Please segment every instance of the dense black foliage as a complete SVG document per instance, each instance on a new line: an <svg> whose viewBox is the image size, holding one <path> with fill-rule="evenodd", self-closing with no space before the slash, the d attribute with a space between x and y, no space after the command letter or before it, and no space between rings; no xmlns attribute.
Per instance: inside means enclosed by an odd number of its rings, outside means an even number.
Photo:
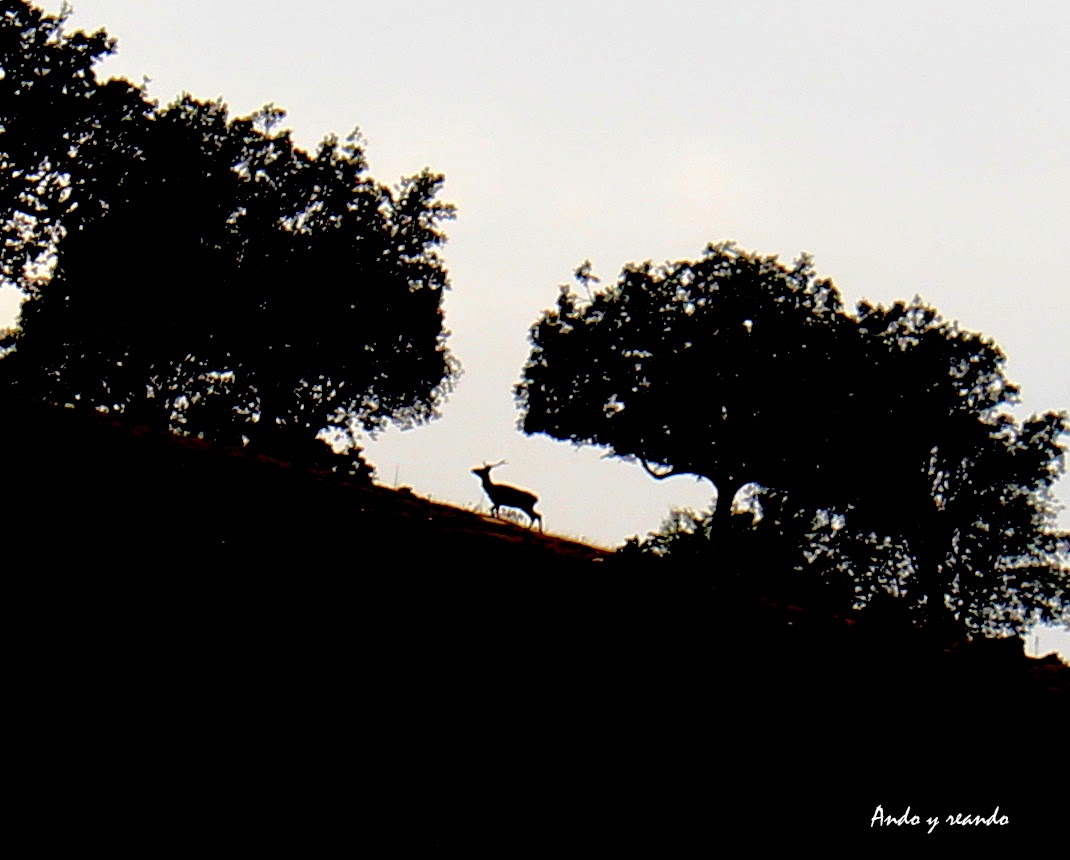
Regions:
<svg viewBox="0 0 1070 860"><path fill-rule="evenodd" d="M297 857L322 843L327 856L348 843L385 857L412 843L415 856L559 856L562 844L650 857L709 855L740 838L785 845L885 845L898 837L963 844L960 828L870 830L874 808L988 815L998 803L1014 826L982 830L986 845L1048 828L1064 795L1006 778L1055 761L1050 740L1065 734L1070 668L1025 658L1021 640L934 643L879 612L840 613L731 578L710 578L700 565L627 569L603 552L380 486L355 486L265 457L164 432L135 433L119 418L35 405L0 420L0 450L11 453L3 473L9 551L4 579L14 654L7 684L14 733L33 753L16 759L16 811L32 811L35 838L137 844L159 839L277 847L292 841ZM1005 739L1022 745L1019 760L1003 754Z"/></svg>
<svg viewBox="0 0 1070 860"><path fill-rule="evenodd" d="M616 283L592 294L589 266L577 271L584 296L563 286L556 310L548 312L531 328L532 351L517 390L525 431L607 448L615 456L638 459L653 477L689 473L709 479L717 488L717 506L709 517L683 517L650 542L630 548L716 561L722 567L770 574L803 569L817 572L860 605L888 595L904 596L928 625L1010 632L1036 618L1059 618L1066 604L1066 536L1054 533L1050 487L1063 468L1066 415L1052 412L1018 423L1007 410L1018 392L1003 376L1004 355L990 339L959 329L919 301L882 308L864 304L848 314L833 283L817 278L807 256L791 266L723 244L709 247L697 261L627 266ZM732 502L751 511L751 518L732 517Z"/></svg>
<svg viewBox="0 0 1070 860"><path fill-rule="evenodd" d="M20 330L0 345L10 353L0 366L9 394L90 409L122 412L130 420L232 443L249 443L291 459L317 459L330 450L315 439L324 429L352 450L356 431L434 417L459 369L446 348L441 306L448 279L437 250L445 239L439 225L453 210L436 199L443 178L425 170L392 190L370 179L360 137L327 138L313 154L295 148L278 110L269 106L250 118L230 119L224 104L185 97L163 110L127 81L98 81L92 66L115 47L106 34L65 33L66 13L51 17L25 2L0 2L0 221L5 226L0 276L26 293Z"/></svg>

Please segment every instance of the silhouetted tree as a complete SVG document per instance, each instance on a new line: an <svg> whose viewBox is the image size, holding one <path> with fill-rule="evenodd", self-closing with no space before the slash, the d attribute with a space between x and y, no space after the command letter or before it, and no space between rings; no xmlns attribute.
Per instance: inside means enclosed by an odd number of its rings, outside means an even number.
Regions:
<svg viewBox="0 0 1070 860"><path fill-rule="evenodd" d="M12 389L26 396L81 408L122 412L130 419L229 442L251 442L291 458L331 461L330 448L315 439L325 429L344 447L356 449L355 433L392 421L409 425L433 418L459 369L446 347L441 305L448 278L437 250L445 238L439 225L453 210L436 199L443 178L426 170L391 189L370 179L360 137L327 138L313 154L298 149L280 124L284 113L270 105L250 118L230 119L224 104L184 97L163 110L127 81L98 82L92 66L115 47L106 34L65 33L66 11L53 17L24 2L2 1L0 30L0 212L7 241L2 251L2 278L25 292L20 331L2 345L15 348L0 366Z"/></svg>
<svg viewBox="0 0 1070 860"><path fill-rule="evenodd" d="M918 300L886 309L863 303L849 315L831 281L819 279L806 255L791 266L723 244L710 246L700 260L626 266L616 284L592 293L589 264L576 271L584 295L563 286L557 305L533 325L531 354L516 391L525 432L605 447L612 456L638 460L655 479L687 473L710 479L718 492L712 515L679 519L644 547L653 554L697 553L716 558L731 570L809 569L845 585L859 605L888 594L906 597L931 628L953 624L1004 632L1019 629L1034 617L1058 617L1066 603L1066 536L1054 532L1051 487L1063 467L1066 414L1050 412L1019 424L1006 410L1018 393L1003 375L1004 355L992 341L945 321ZM752 518L732 517L733 500L752 509Z"/></svg>

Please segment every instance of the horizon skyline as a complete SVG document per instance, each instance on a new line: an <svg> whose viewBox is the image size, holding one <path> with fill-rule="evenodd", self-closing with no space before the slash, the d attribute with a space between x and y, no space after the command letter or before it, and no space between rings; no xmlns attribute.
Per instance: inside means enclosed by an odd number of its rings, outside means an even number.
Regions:
<svg viewBox="0 0 1070 860"><path fill-rule="evenodd" d="M601 451L519 433L512 391L528 353L527 330L585 259L606 285L630 262L696 259L708 243L734 239L747 250L788 260L812 251L819 275L835 282L848 309L864 298L884 306L919 295L946 318L996 341L1007 355L1007 377L1023 390L1016 417L1070 407L1070 179L1065 152L1070 152L1070 57L1070 6L1032 2L1033 27L1006 29L1007 16L1023 15L1021 3L997 2L979 10L966 0L933 7L913 0L891 10L871 4L758 2L744 9L730 4L548 2L537 10L466 0L445 7L426 0L403 5L312 0L298 11L278 0L150 5L129 0L78 0L67 28L93 31L102 26L119 41L117 52L97 67L99 77L149 78L148 93L165 105L186 90L198 99L222 98L236 117L276 103L302 149L359 126L366 139L371 177L390 184L427 166L446 177L441 199L458 207L442 252L453 288L444 300L450 347L465 370L439 419L411 431L389 429L364 446L382 484L409 484L417 494L459 505L487 506L471 467L505 458L494 478L538 493L549 530L609 547L658 528L671 508L710 504L711 486L683 476L656 483L636 465L604 460ZM1060 529L1070 530L1067 478L1056 484ZM0 327L12 312L14 296L0 289ZM1070 655L1070 626L1061 653ZM37 2L56 13L60 2Z"/></svg>

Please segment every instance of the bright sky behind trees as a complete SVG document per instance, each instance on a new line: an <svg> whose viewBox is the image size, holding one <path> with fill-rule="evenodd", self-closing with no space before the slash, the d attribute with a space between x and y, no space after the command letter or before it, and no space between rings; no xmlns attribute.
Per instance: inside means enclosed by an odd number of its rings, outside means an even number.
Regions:
<svg viewBox="0 0 1070 860"><path fill-rule="evenodd" d="M658 527L671 505L704 505L711 489L684 477L656 484L639 467L600 459L600 453L518 433L511 389L528 354L527 329L584 259L607 282L629 261L695 258L709 242L731 239L758 253L813 253L819 275L834 279L849 306L862 298L884 304L918 295L964 327L993 337L1008 354L1008 376L1022 388L1022 414L1070 407L1070 84L1070 5L1054 0L908 2L595 2L576 0L520 4L476 0L393 2L242 0L76 0L71 27L90 30L104 27L120 42L100 73L149 80L149 93L167 103L186 90L198 98L223 97L238 116L272 102L285 109L297 142L312 148L325 134L362 128L373 177L390 184L427 166L447 176L442 198L458 206L444 254L454 288L445 302L452 349L466 370L440 421L410 432L389 431L366 448L381 481L463 506L487 505L470 467L507 458L495 478L535 489L550 530L610 546ZM0 295L0 321L13 312L12 295Z"/></svg>

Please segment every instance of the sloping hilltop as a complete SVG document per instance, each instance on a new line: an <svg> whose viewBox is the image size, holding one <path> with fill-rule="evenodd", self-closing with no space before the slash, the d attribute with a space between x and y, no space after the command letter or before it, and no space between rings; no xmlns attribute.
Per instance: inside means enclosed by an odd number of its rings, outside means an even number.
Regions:
<svg viewBox="0 0 1070 860"><path fill-rule="evenodd" d="M170 829L177 809L187 822L217 815L305 851L338 843L517 856L533 848L566 851L717 849L743 836L765 845L874 845L873 811L988 814L997 803L1014 825L984 827L988 841L1005 835L1019 845L1051 823L1044 781L1064 766L1069 670L1054 659L1027 660L1018 640L934 644L899 619L838 612L800 583L723 583L711 569L656 576L598 549L372 484L357 485L250 453L127 426L110 418L8 402L2 415L4 568L15 651L10 699L28 718L25 738L37 756L35 792L63 790L94 811L102 773L135 787L109 815L86 815L86 832L111 837L132 816ZM881 830L880 840L922 838L925 827ZM946 828L930 837L960 844L963 833Z"/></svg>
<svg viewBox="0 0 1070 860"><path fill-rule="evenodd" d="M408 572L417 566L459 566L460 571L533 564L573 567L607 557L608 551L536 531L399 490L351 480L325 471L308 470L238 447L216 446L198 439L153 431L102 415L85 415L62 409L7 403L0 429L9 510L20 512L18 526L8 524L9 540L40 539L40 550L77 559L107 547L105 564L112 570L137 567L163 572L208 564L233 574L257 565L274 570L288 566L308 572L346 567L354 574L369 564L387 563Z"/></svg>

